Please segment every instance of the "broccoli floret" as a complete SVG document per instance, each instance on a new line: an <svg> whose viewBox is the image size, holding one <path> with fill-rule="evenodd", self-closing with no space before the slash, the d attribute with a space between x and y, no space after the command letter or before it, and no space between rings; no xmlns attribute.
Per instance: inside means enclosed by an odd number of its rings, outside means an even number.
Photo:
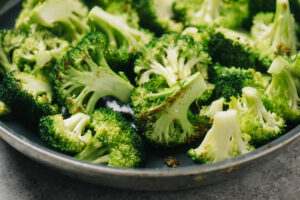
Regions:
<svg viewBox="0 0 300 200"><path fill-rule="evenodd" d="M86 130L88 125L90 124L90 117L82 113L78 113L64 120L61 114L46 116L41 119L39 125L40 136L47 144L53 148L62 152L72 154L81 152L87 144L89 144L92 138L92 134L90 130Z"/></svg>
<svg viewBox="0 0 300 200"><path fill-rule="evenodd" d="M3 79L2 83L2 87L0 93L0 99L6 104L11 107L12 111L17 114L21 117L25 119L31 120L35 122L39 121L40 117L57 113L58 108L53 102L53 97L50 84L47 78L41 74L31 74L17 71L13 71L6 74Z"/></svg>
<svg viewBox="0 0 300 200"><path fill-rule="evenodd" d="M212 128L209 130L204 139L198 148L189 150L188 154L195 162L204 163L213 163L229 159L236 156L247 153L254 149L247 141L248 135L241 132L241 129L239 124L236 110L227 110L229 111L219 112L214 116L214 120Z"/></svg>
<svg viewBox="0 0 300 200"><path fill-rule="evenodd" d="M267 58L268 57L263 57L253 51L251 38L244 34L223 28L217 30L217 32L211 34L210 38L208 42L208 50L209 54L214 62L219 62L221 65L231 67L231 66L243 68L247 69L249 68L253 68L259 71L266 72L272 61Z"/></svg>
<svg viewBox="0 0 300 200"><path fill-rule="evenodd" d="M71 114L74 114L80 112L91 114L94 110L97 103L102 97L110 96L115 97L121 101L127 103L130 99L130 94L133 88L129 81L118 75L112 71L107 63L103 52L107 46L107 39L102 33L96 32L92 32L81 41L76 48L69 50L62 60L51 70L50 77L57 99L61 104L66 106Z"/></svg>
<svg viewBox="0 0 300 200"><path fill-rule="evenodd" d="M17 65L21 71L25 71L29 72L33 71L37 71L48 68L48 72L51 65L55 65L56 62L65 54L69 47L69 43L66 41L59 38L55 36L50 32L46 30L38 30L31 34L28 34L21 44L13 51L12 55L13 63Z"/></svg>
<svg viewBox="0 0 300 200"><path fill-rule="evenodd" d="M135 112L135 116L136 122L139 128L144 135L150 142L160 146L171 147L186 144L191 142L205 134L209 127L209 119L205 117L200 117L192 113L190 106L199 97L210 87L199 72L198 72L170 88L169 89L166 81L163 77L159 76L152 79L148 82L135 89L132 94L132 106Z"/></svg>
<svg viewBox="0 0 300 200"><path fill-rule="evenodd" d="M76 45L78 41L89 32L90 29L87 23L88 8L79 0L44 0L40 1L32 0L28 0L23 3L23 10L17 20L16 27L18 29L23 29L27 30L32 31L32 27L39 26L47 28L54 32L56 35L65 39L74 45Z"/></svg>
<svg viewBox="0 0 300 200"><path fill-rule="evenodd" d="M182 20L186 25L203 26L212 26L232 28L240 26L245 18L248 17L248 0L237 0L233 1L215 0L175 0L174 6L173 6L176 16Z"/></svg>
<svg viewBox="0 0 300 200"><path fill-rule="evenodd" d="M13 61L13 56L12 56L15 49L19 48L27 36L26 32L21 31L11 30L1 30L0 33L0 74L2 74L2 75L6 72L12 71L14 70L18 70L18 66Z"/></svg>
<svg viewBox="0 0 300 200"><path fill-rule="evenodd" d="M205 78L207 78L207 68L211 61L210 57L208 55L204 50L203 46L199 43L195 42L191 37L187 36L182 36L176 33L163 35L161 38L156 39L149 43L139 57L135 62L135 71L138 75L137 83L141 84L149 81L151 75L160 75L164 77L167 81L168 85L171 86L177 83L182 80L186 79L194 73L200 71Z"/></svg>
<svg viewBox="0 0 300 200"><path fill-rule="evenodd" d="M281 55L284 56L291 56L296 54L297 41L295 24L295 20L293 16L290 11L289 0L276 0L276 11L275 15L272 13L260 13L254 17L254 24L251 30L251 34L255 42L255 46L256 50L260 55L268 57L272 60L277 56Z"/></svg>
<svg viewBox="0 0 300 200"><path fill-rule="evenodd" d="M7 117L11 112L11 108L4 103L5 102L0 101L0 119ZM1 87L0 89L2 89Z"/></svg>
<svg viewBox="0 0 300 200"><path fill-rule="evenodd" d="M91 118L91 127L95 132L93 137L90 143L85 147L83 151L76 155L75 157L81 160L96 164L105 164L109 166L118 167L136 167L140 165L143 160L144 156L144 152L142 140L133 127L129 123L125 121L123 117L118 113L106 108L102 108L95 111Z"/></svg>
<svg viewBox="0 0 300 200"><path fill-rule="evenodd" d="M100 31L106 35L108 39L108 54L107 58L109 63L113 65L129 65L134 58L136 53L140 51L145 45L153 39L153 35L149 32L143 30L136 26L131 26L127 21L126 15L114 15L109 13L105 11L99 7L94 7L90 12L88 16L89 23L93 30Z"/></svg>
<svg viewBox="0 0 300 200"><path fill-rule="evenodd" d="M298 89L299 85L299 76L297 77L293 74L291 68L294 68L296 66L294 62L290 63L282 57L277 57L273 62L268 72L272 75L272 81L265 93L264 103L267 109L273 112L282 117L287 121L292 122L297 122L300 120L299 99Z"/></svg>
<svg viewBox="0 0 300 200"><path fill-rule="evenodd" d="M283 133L285 127L285 123L284 119L280 117L276 114L271 112L268 112L265 107L259 93L255 88L249 87L243 88L243 93L241 98L232 97L231 101L228 108L237 110L241 127L242 132L249 134L251 138L249 142L255 146L259 146L265 144L270 141L279 136Z"/></svg>
<svg viewBox="0 0 300 200"><path fill-rule="evenodd" d="M210 118L211 119L213 119L215 114L218 112L224 111L223 110L226 100L225 102L225 97L224 99L223 97L219 99L212 102L211 105L207 106L202 106L200 113L200 116L206 116Z"/></svg>
<svg viewBox="0 0 300 200"><path fill-rule="evenodd" d="M264 92L268 86L271 78L267 75L257 72L253 69L249 69L247 70L233 67L229 68L220 66L221 65L216 65L211 75L211 81L215 84L215 88L213 96L216 99L223 97L227 100L230 100L230 97L235 96L233 97L241 96L243 87L252 87L257 88L260 92Z"/></svg>
<svg viewBox="0 0 300 200"><path fill-rule="evenodd" d="M141 26L149 29L155 32L157 36L159 36L166 32L181 32L183 28L183 24L175 20L175 16L172 9L173 4L176 0L166 0L162 1L158 0L133 0L133 5L134 7L138 12L140 18L140 22Z"/></svg>

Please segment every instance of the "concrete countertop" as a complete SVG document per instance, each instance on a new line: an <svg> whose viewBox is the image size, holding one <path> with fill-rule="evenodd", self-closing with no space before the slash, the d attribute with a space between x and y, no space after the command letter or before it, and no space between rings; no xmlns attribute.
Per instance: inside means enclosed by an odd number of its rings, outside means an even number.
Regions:
<svg viewBox="0 0 300 200"><path fill-rule="evenodd" d="M55 171L33 161L13 149L2 140L0 138L0 200L76 200L94 200L99 199L103 200L107 199L112 200L130 200L134 199L149 200L165 200L169 199L176 200L204 199L206 200L215 199L219 200L223 199L262 200L268 199L275 200L300 200L300 140L296 141L283 151L276 157L270 161L253 167L241 176L212 185L190 190L166 192L148 192L128 191L102 187L89 184L72 179Z"/></svg>

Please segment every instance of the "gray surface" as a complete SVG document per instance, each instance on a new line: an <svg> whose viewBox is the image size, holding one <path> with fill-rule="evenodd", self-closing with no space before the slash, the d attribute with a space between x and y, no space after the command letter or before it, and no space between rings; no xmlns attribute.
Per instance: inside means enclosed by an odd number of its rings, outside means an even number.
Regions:
<svg viewBox="0 0 300 200"><path fill-rule="evenodd" d="M85 199L83 200L94 199L153 199L157 200L162 199L240 199L249 199L296 200L300 199L300 140L296 141L278 156L269 162L253 167L242 175L233 179L229 180L213 185L191 190L172 192L139 192L119 190L95 186L71 179L37 163L25 157L21 154L17 152L0 139L0 200L42 200L47 199L51 200L70 199L74 200Z"/></svg>

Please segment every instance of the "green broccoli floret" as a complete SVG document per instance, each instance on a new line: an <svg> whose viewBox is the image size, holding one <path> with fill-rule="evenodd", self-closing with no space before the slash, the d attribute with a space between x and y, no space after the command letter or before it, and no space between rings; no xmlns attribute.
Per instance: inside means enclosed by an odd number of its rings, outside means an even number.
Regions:
<svg viewBox="0 0 300 200"><path fill-rule="evenodd" d="M141 26L149 29L153 31L159 36L166 32L181 32L183 28L183 24L175 20L175 15L174 15L172 7L175 0L166 0L162 1L158 0L133 0L133 6L138 12L140 18L140 22Z"/></svg>
<svg viewBox="0 0 300 200"><path fill-rule="evenodd" d="M60 103L68 108L69 112L73 114L80 112L91 114L95 109L97 102L103 97L110 96L115 97L121 101L127 103L130 99L130 94L133 88L133 87L128 80L112 71L107 63L103 52L107 46L107 39L102 33L96 32L92 32L81 41L76 48L69 50L66 55L50 72L50 78L57 98Z"/></svg>
<svg viewBox="0 0 300 200"><path fill-rule="evenodd" d="M195 162L204 163L213 163L229 159L236 156L247 153L255 149L247 142L248 135L242 132L239 124L236 110L227 110L229 111L219 112L215 114L212 128L209 130L204 139L198 148L189 150L188 154Z"/></svg>
<svg viewBox="0 0 300 200"><path fill-rule="evenodd" d="M285 123L284 119L280 117L276 114L271 112L268 112L265 107L259 93L255 88L248 87L243 88L243 93L241 98L232 97L231 101L228 108L237 110L241 127L242 132L247 133L251 138L249 142L255 146L259 146L267 143L279 136L283 133L285 127Z"/></svg>
<svg viewBox="0 0 300 200"><path fill-rule="evenodd" d="M297 40L296 33L295 20L293 16L290 11L289 0L276 0L276 11L275 15L272 13L260 13L254 17L254 24L251 30L251 34L255 42L255 46L256 50L260 55L268 57L272 60L277 56L281 55L284 56L291 56L296 54Z"/></svg>
<svg viewBox="0 0 300 200"><path fill-rule="evenodd" d="M240 26L245 18L248 17L248 0L237 0L233 1L215 0L175 0L173 8L176 16L182 20L186 25L203 26L212 26L232 28Z"/></svg>
<svg viewBox="0 0 300 200"><path fill-rule="evenodd" d="M36 28L35 26L48 28L58 36L65 39L74 45L76 45L78 41L89 32L90 28L87 24L87 20L88 8L79 0L44 0L40 1L32 0L28 0L23 3L23 10L17 20L16 27L18 29L23 29L31 31Z"/></svg>
<svg viewBox="0 0 300 200"><path fill-rule="evenodd" d="M82 151L86 145L90 143L92 138L92 133L90 130L86 130L88 125L90 124L90 117L82 113L78 113L64 120L61 114L46 116L41 119L39 125L40 136L47 144L53 148L62 152L71 154L78 153Z"/></svg>
<svg viewBox="0 0 300 200"><path fill-rule="evenodd" d="M139 52L145 45L153 39L153 35L151 33L141 29L137 25L133 26L127 22L127 15L114 15L109 13L105 11L99 7L94 7L90 12L88 16L89 23L93 30L102 32L107 36L108 40L108 54L107 58L109 63L113 65L128 65L132 62L135 57L135 54Z"/></svg>
<svg viewBox="0 0 300 200"><path fill-rule="evenodd" d="M7 117L11 112L11 108L4 103L5 102L0 101L0 119ZM2 89L1 87L0 89Z"/></svg>
<svg viewBox="0 0 300 200"><path fill-rule="evenodd" d="M224 99L223 97L219 99L212 102L211 105L207 106L203 106L201 107L200 116L206 116L210 118L211 119L213 119L215 114L218 112L224 111L223 110L226 100L225 102L225 97Z"/></svg>
<svg viewBox="0 0 300 200"><path fill-rule="evenodd" d="M99 109L94 112L91 118L91 127L94 131L94 135L90 143L85 147L83 151L76 155L75 157L81 160L96 164L105 164L109 166L118 167L136 167L140 165L143 160L144 156L144 152L142 140L133 127L127 122L124 119L120 114L111 110L112 109L102 108L104 109Z"/></svg>
<svg viewBox="0 0 300 200"><path fill-rule="evenodd" d="M241 95L243 87L252 87L257 88L260 92L264 92L268 86L271 78L267 75L257 72L253 69L249 69L247 70L233 67L229 68L220 66L221 65L216 65L211 75L211 82L215 84L215 88L213 96L215 100L223 96L226 100L230 100L232 96L236 97Z"/></svg>
<svg viewBox="0 0 300 200"><path fill-rule="evenodd" d="M9 71L18 70L18 66L13 61L13 53L15 49L19 48L27 36L26 32L21 31L11 30L1 30L0 33L0 74L4 74Z"/></svg>
<svg viewBox="0 0 300 200"><path fill-rule="evenodd" d="M55 36L50 32L46 30L38 30L31 34L28 34L21 44L13 51L12 55L13 63L17 65L21 71L25 71L29 72L34 71L38 71L42 69L48 68L48 72L50 67L50 66L55 64L66 52L69 48L69 43L66 41L59 38Z"/></svg>
<svg viewBox="0 0 300 200"><path fill-rule="evenodd" d="M39 121L40 117L57 113L58 107L53 104L53 97L50 84L47 78L41 74L33 74L22 72L17 71L13 71L6 74L3 79L2 83L2 87L0 93L0 99L6 104L11 107L12 111L17 114L21 117L35 122Z"/></svg>
<svg viewBox="0 0 300 200"><path fill-rule="evenodd" d="M265 93L264 102L267 109L273 112L282 117L287 121L292 122L298 122L300 119L299 101L300 102L298 93L299 87L299 76L294 76L291 68L297 67L294 62L290 63L282 57L277 57L273 62L268 72L272 75L272 81Z"/></svg>
<svg viewBox="0 0 300 200"><path fill-rule="evenodd" d="M160 146L171 147L189 143L204 135L210 126L208 118L193 114L190 108L191 104L205 92L210 87L199 72L198 72L184 80L180 81L179 83L170 88L164 78L160 76L153 78L148 82L135 89L132 94L132 106L135 112L135 117L138 127L144 135L150 142Z"/></svg>
<svg viewBox="0 0 300 200"><path fill-rule="evenodd" d="M200 43L194 42L193 38L186 36L182 36L176 33L166 34L160 38L156 39L149 43L141 54L135 62L135 71L138 76L137 84L148 82L152 75L159 75L163 76L166 80L169 86L171 86L177 83L182 80L186 79L196 72L200 71L205 78L207 78L207 68L211 61L211 60L207 53L205 52L203 47Z"/></svg>

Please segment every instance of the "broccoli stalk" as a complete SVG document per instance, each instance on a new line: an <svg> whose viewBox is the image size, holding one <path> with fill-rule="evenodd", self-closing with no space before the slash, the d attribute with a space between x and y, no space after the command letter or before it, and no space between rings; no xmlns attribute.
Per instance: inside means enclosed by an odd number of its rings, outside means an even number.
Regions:
<svg viewBox="0 0 300 200"><path fill-rule="evenodd" d="M87 126L90 124L90 117L82 113L78 113L64 120L61 114L48 116L41 118L39 126L41 138L49 145L59 151L67 153L76 153L81 152L86 145L91 141L92 135L90 131L85 131Z"/></svg>
<svg viewBox="0 0 300 200"><path fill-rule="evenodd" d="M264 100L267 108L268 109L282 117L288 121L295 121L299 120L300 116L299 103L299 97L297 85L298 85L299 78L295 77L292 73L289 67L291 64L286 60L282 57L277 57L273 62L268 72L273 76L271 83L265 92L266 96Z"/></svg>
<svg viewBox="0 0 300 200"><path fill-rule="evenodd" d="M188 36L181 36L177 34L169 34L151 42L143 53L135 63L135 72L140 75L138 82L138 85L149 81L151 74L159 75L163 76L166 80L169 86L172 86L182 80L186 79L190 76L197 71L199 71L205 76L207 68L210 62L210 58L199 43L194 42L193 39Z"/></svg>
<svg viewBox="0 0 300 200"><path fill-rule="evenodd" d="M189 143L195 139L201 137L206 128L207 122L198 117L191 114L190 105L208 89L210 88L207 83L199 72L196 73L174 87L155 93L150 93L142 89L137 89L133 92L132 103L136 112L136 119L138 125L144 133L145 137L150 141L156 144L168 147ZM143 86L147 91L147 83ZM141 110L137 109L141 107Z"/></svg>
<svg viewBox="0 0 300 200"><path fill-rule="evenodd" d="M242 132L246 133L251 137L250 142L256 146L264 144L279 136L282 133L285 126L285 121L280 117L274 113L268 112L265 107L259 93L255 88L248 87L243 88L243 92L241 100L236 98L232 98L229 104L229 109L236 109L238 112L241 125Z"/></svg>
<svg viewBox="0 0 300 200"><path fill-rule="evenodd" d="M207 106L203 106L201 109L200 114L200 116L206 116L212 119L213 119L215 114L218 112L224 111L223 110L223 109L225 102L225 97L224 99L223 97L219 99L212 102L211 105Z"/></svg>
<svg viewBox="0 0 300 200"><path fill-rule="evenodd" d="M254 19L254 24L251 31L251 34L255 41L255 46L258 52L263 56L267 56L273 60L277 55L290 56L296 54L297 50L297 46L296 27L295 20L293 16L290 11L289 0L276 0L276 13L274 18L272 14L266 13L261 13L257 15Z"/></svg>
<svg viewBox="0 0 300 200"><path fill-rule="evenodd" d="M78 44L77 48L71 49L60 63L51 71L50 76L57 96L60 102L68 108L69 112L73 114L78 112L82 112L92 114L99 99L106 96L113 96L123 102L128 102L130 98L130 94L133 88L129 81L118 75L111 70L105 59L103 51L106 47L107 42L105 36L100 33L91 33Z"/></svg>
<svg viewBox="0 0 300 200"><path fill-rule="evenodd" d="M225 160L243 154L247 153L253 149L243 138L240 126L238 122L237 111L235 110L227 110L229 111L219 112L214 116L214 120L212 128L209 130L204 139L198 148L189 150L188 154L195 162L206 163L213 163Z"/></svg>

